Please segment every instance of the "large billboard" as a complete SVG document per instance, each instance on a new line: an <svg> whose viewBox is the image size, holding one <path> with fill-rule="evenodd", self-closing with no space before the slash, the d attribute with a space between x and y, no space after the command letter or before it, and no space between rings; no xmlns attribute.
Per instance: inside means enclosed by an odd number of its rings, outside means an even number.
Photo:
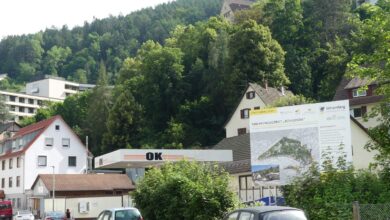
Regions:
<svg viewBox="0 0 390 220"><path fill-rule="evenodd" d="M347 164L352 162L351 138L349 105L348 101L336 101L330 102L293 106L256 110L250 111L250 134L251 156L251 168L255 182L262 185L281 185L288 184L293 178L302 174L315 162L321 166L325 160L331 159L334 164L341 157L345 158Z"/></svg>

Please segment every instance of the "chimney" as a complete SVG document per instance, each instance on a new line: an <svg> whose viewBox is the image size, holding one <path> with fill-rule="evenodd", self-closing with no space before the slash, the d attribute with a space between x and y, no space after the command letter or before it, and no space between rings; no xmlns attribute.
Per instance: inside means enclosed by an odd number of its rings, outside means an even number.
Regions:
<svg viewBox="0 0 390 220"><path fill-rule="evenodd" d="M284 86L281 86L281 90L282 96L285 96L285 90Z"/></svg>
<svg viewBox="0 0 390 220"><path fill-rule="evenodd" d="M268 92L268 80L265 80L264 85L266 91Z"/></svg>

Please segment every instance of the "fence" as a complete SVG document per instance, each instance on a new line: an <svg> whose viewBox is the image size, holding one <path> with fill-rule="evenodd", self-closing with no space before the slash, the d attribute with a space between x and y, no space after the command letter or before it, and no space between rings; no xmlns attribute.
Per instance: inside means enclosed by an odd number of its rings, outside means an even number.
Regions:
<svg viewBox="0 0 390 220"><path fill-rule="evenodd" d="M359 204L358 202L354 202L353 205L353 212L354 220L390 220L390 203L380 204Z"/></svg>

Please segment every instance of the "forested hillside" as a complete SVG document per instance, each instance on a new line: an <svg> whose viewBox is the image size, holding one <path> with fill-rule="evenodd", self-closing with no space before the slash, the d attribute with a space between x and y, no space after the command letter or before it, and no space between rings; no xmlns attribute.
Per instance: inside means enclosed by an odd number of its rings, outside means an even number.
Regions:
<svg viewBox="0 0 390 220"><path fill-rule="evenodd" d="M49 29L35 34L19 36L10 36L0 41L0 73L8 73L9 77L20 82L28 81L45 74L59 76L81 82L96 83L100 60L104 62L111 82L113 82L125 58L133 56L143 42L150 40L162 43L177 24L190 24L206 19L219 13L221 5L221 0L178 0L171 3L159 5L153 9L149 8L138 11L125 16L111 17L86 23L81 27L69 29L65 26L59 29Z"/></svg>
<svg viewBox="0 0 390 220"><path fill-rule="evenodd" d="M379 0L377 6L367 4L357 7L348 0L289 0L258 1L253 7L238 14L236 23L232 24L219 17L206 18L210 15L219 13L220 2L207 0L182 0L175 3L141 11L122 18L110 18L70 30L52 30L29 36L7 38L1 42L0 53L3 71L17 74L12 76L22 80L48 72L80 81L97 82L97 87L91 92L68 97L64 103L50 104L47 108L39 110L35 118L27 119L23 123L30 123L58 114L62 115L67 123L83 138L88 135L93 153L97 155L121 148L202 148L213 145L224 137L223 125L239 100L249 81L262 85L267 84L274 87L287 86L295 93L320 101L331 99L342 76L359 74L364 78L366 73L373 74L373 79L388 79L388 38L390 31L390 0ZM305 98L299 97L278 103L305 102ZM122 25L134 25L138 28L122 28ZM187 9L178 5L192 6ZM204 21L193 23L197 18ZM366 72L360 71L364 65ZM129 20L134 23L123 22Z"/></svg>

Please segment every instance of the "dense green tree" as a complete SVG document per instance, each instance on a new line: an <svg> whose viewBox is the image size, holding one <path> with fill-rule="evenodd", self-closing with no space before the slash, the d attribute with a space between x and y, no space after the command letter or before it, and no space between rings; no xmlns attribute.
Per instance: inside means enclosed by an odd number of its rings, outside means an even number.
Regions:
<svg viewBox="0 0 390 220"><path fill-rule="evenodd" d="M112 98L111 93L111 89L108 85L108 79L104 62L101 60L99 70L99 76L96 87L92 91L88 99L87 109L86 111L85 132L89 137L91 147L90 148L94 155L99 155L103 148L102 144L103 136L107 131L107 124L106 122L109 115L109 110L111 107L111 102Z"/></svg>
<svg viewBox="0 0 390 220"><path fill-rule="evenodd" d="M4 96L0 96L0 123L2 123L2 124L10 120L11 118L11 113L10 115L8 107L5 104L5 100Z"/></svg>
<svg viewBox="0 0 390 220"><path fill-rule="evenodd" d="M59 71L61 73L64 64L67 59L71 54L71 50L69 47L63 48L55 46L54 46L49 50L48 49L47 54L43 62L43 71L48 74L56 76L58 76Z"/></svg>
<svg viewBox="0 0 390 220"><path fill-rule="evenodd" d="M153 168L148 171L143 179L138 183L136 191L133 194L135 202L145 218L150 220L163 219L206 220L221 219L225 213L234 207L236 199L234 195L229 188L229 174L220 170L212 165L185 161L181 161L176 163L165 164L160 168Z"/></svg>
<svg viewBox="0 0 390 220"><path fill-rule="evenodd" d="M335 168L327 164L320 173L318 167L314 167L301 177L297 178L290 184L282 187L282 192L285 198L287 205L300 208L306 211L309 219L328 220L352 219L352 202L357 201L363 204L389 203L390 189L387 180L379 178L375 173L364 171L355 171L351 168L343 169Z"/></svg>
<svg viewBox="0 0 390 220"><path fill-rule="evenodd" d="M288 84L289 81L284 72L284 57L285 53L278 42L272 38L270 31L268 28L258 24L252 20L248 20L237 27L237 31L233 34L230 40L229 49L230 59L232 63L233 72L236 74L236 77L247 82L256 82L263 85L266 81L271 85L276 87Z"/></svg>
<svg viewBox="0 0 390 220"><path fill-rule="evenodd" d="M111 109L110 109L107 121L107 132L104 136L102 153L107 153L118 149L129 148L139 148L140 140L140 133L142 130L141 125L142 116L142 106L138 104L132 94L130 89L125 85L116 87L115 95L115 101Z"/></svg>
<svg viewBox="0 0 390 220"><path fill-rule="evenodd" d="M374 150L378 152L376 156L377 161L376 165L383 169L381 174L385 176L387 180L390 180L389 170L390 172L390 109L389 105L390 95L390 63L389 59L390 55L390 1L386 0L380 0L376 8L372 10L370 15L359 22L359 29L353 35L353 43L354 53L351 61L348 65L348 76L364 78L377 83L376 93L379 95L384 95L383 103L370 113L369 117L378 117L380 124L376 127L368 130L373 140L365 146L370 150Z"/></svg>

